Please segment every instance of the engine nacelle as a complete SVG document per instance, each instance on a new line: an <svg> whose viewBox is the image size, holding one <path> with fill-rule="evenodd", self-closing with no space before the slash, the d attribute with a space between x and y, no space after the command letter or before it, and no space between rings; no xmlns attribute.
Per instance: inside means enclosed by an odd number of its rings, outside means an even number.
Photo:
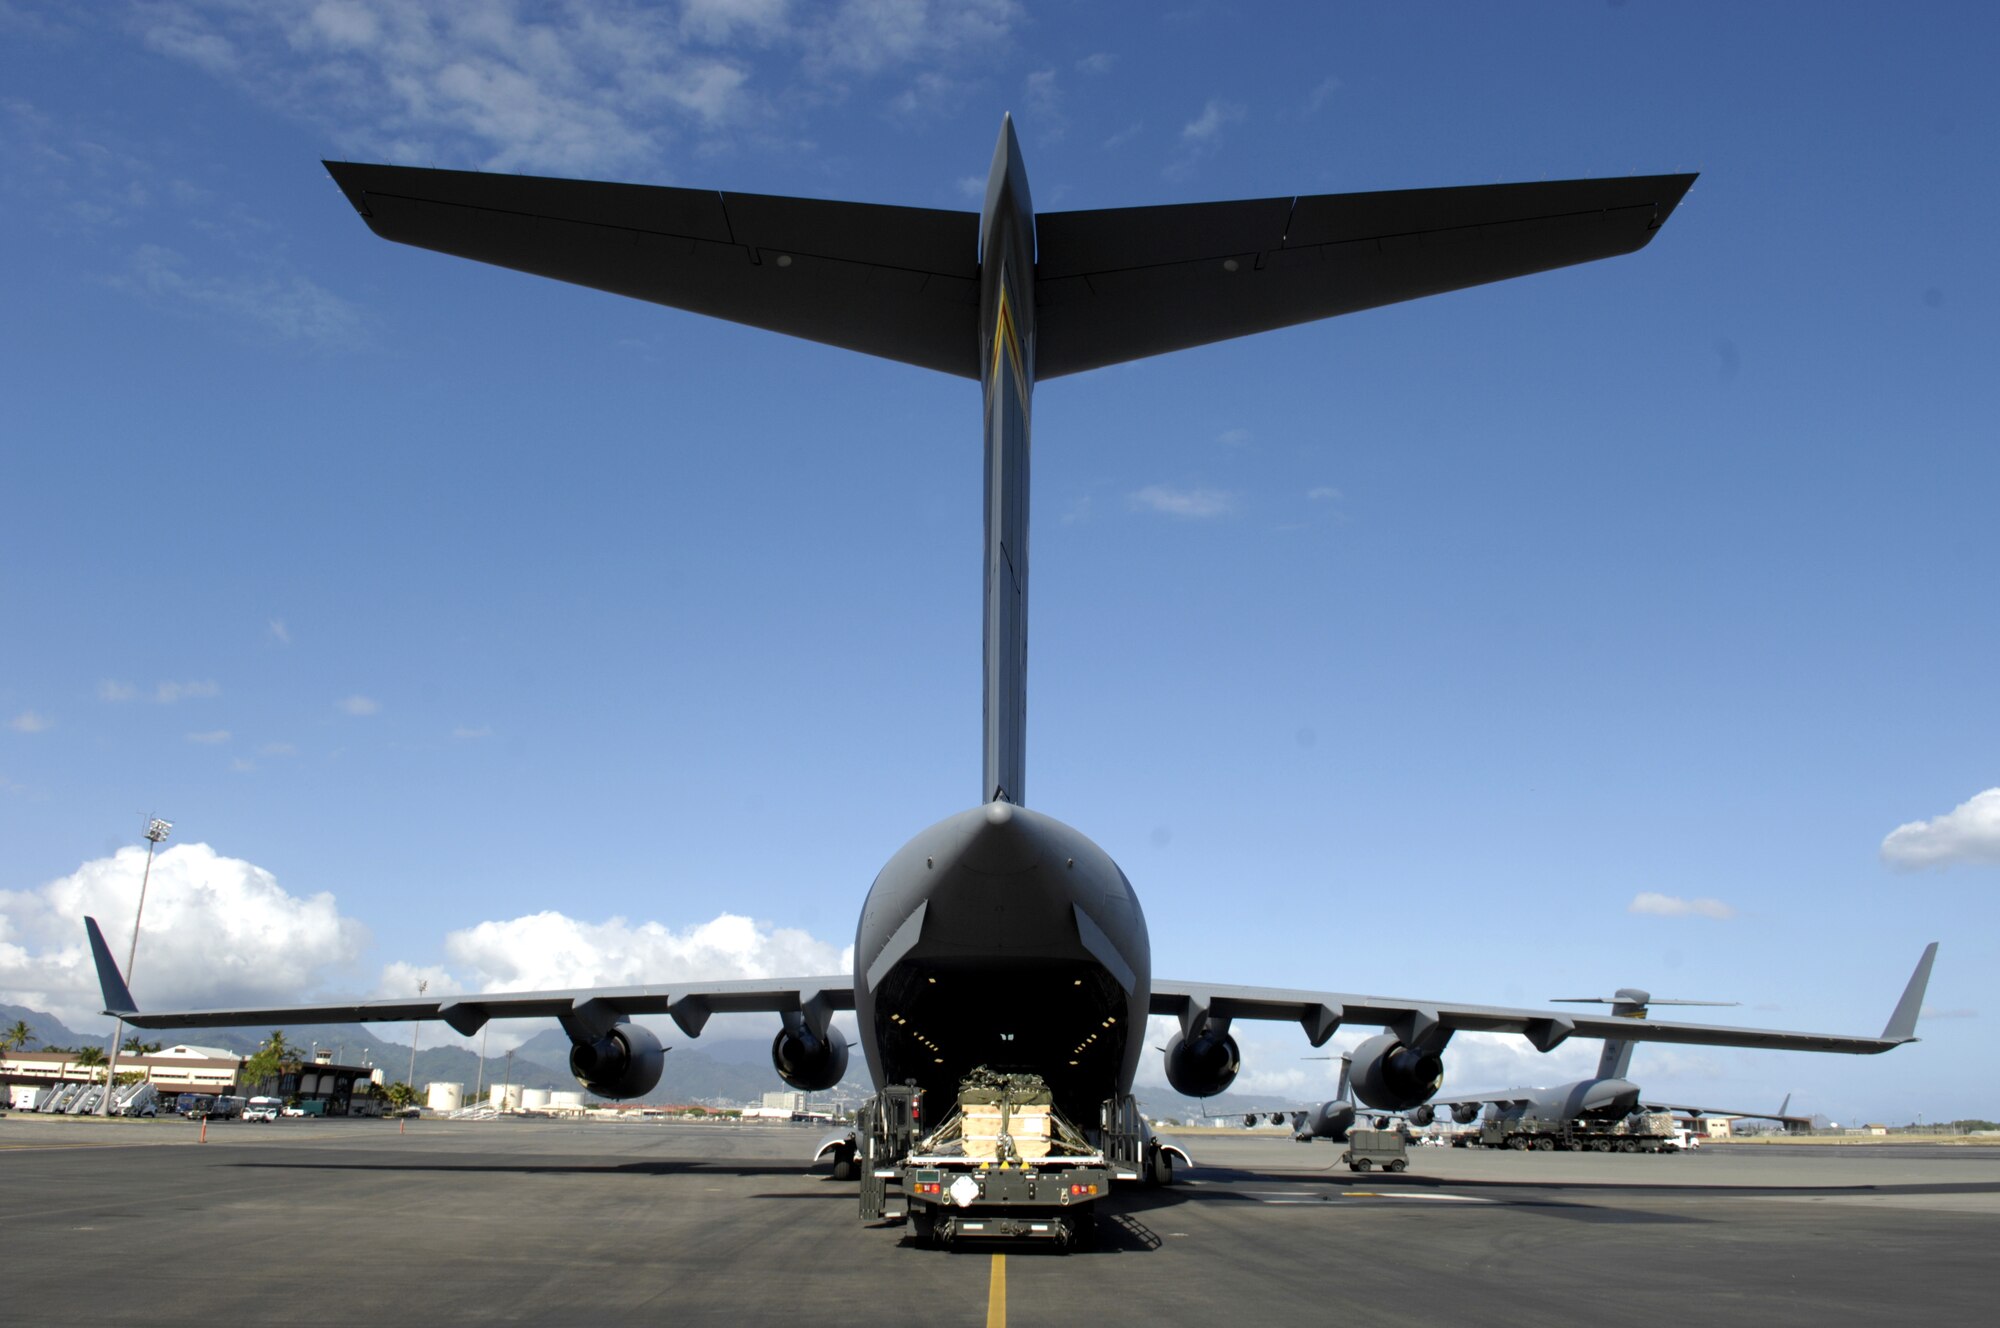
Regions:
<svg viewBox="0 0 2000 1328"><path fill-rule="evenodd" d="M1438 1091L1443 1079L1442 1059L1437 1053L1406 1047L1394 1034L1384 1033L1360 1043L1352 1055L1352 1084L1354 1095L1364 1104L1384 1111L1404 1111L1424 1103Z"/></svg>
<svg viewBox="0 0 2000 1328"><path fill-rule="evenodd" d="M1475 1123L1479 1118L1482 1112L1484 1104L1476 1102L1465 1102L1452 1105L1453 1120L1460 1125L1469 1125Z"/></svg>
<svg viewBox="0 0 2000 1328"><path fill-rule="evenodd" d="M1165 1074L1175 1091L1185 1096L1203 1098L1216 1095L1226 1090L1240 1071L1240 1051L1231 1034L1205 1029L1190 1040L1177 1033L1165 1047Z"/></svg>
<svg viewBox="0 0 2000 1328"><path fill-rule="evenodd" d="M817 1034L797 1015L786 1016L785 1025L774 1038L771 1053L774 1068L779 1077L792 1088L808 1092L830 1089L841 1081L848 1066L849 1050L847 1043L838 1033Z"/></svg>
<svg viewBox="0 0 2000 1328"><path fill-rule="evenodd" d="M1406 1114L1410 1124L1418 1128L1428 1127L1435 1119L1435 1111L1433 1107L1427 1104L1416 1107Z"/></svg>
<svg viewBox="0 0 2000 1328"><path fill-rule="evenodd" d="M570 1070L579 1083L593 1094L607 1099L630 1099L648 1094L658 1083L663 1073L665 1052L658 1038L650 1030L634 1024L620 1023L595 1042L573 1044L570 1055Z"/></svg>

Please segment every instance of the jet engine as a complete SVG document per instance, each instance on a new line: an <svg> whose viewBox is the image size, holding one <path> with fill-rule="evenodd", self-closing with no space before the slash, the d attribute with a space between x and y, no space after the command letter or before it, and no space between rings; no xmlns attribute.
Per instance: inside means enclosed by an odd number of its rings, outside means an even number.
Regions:
<svg viewBox="0 0 2000 1328"><path fill-rule="evenodd" d="M1177 1033L1165 1047L1165 1071L1167 1079L1176 1092L1189 1097L1205 1098L1226 1091L1240 1070L1240 1051L1231 1034L1206 1028L1190 1040Z"/></svg>
<svg viewBox="0 0 2000 1328"><path fill-rule="evenodd" d="M1427 1104L1416 1107L1407 1113L1408 1120L1414 1127L1421 1128L1431 1125L1435 1118L1435 1111L1433 1107Z"/></svg>
<svg viewBox="0 0 2000 1328"><path fill-rule="evenodd" d="M1426 1102L1440 1087L1443 1075L1442 1061L1438 1054L1405 1046L1394 1034L1384 1033L1362 1042L1352 1053L1352 1082L1354 1095L1368 1106L1387 1111L1406 1110Z"/></svg>
<svg viewBox="0 0 2000 1328"><path fill-rule="evenodd" d="M658 1038L648 1028L623 1022L592 1043L574 1042L569 1059L571 1072L581 1085L600 1098L629 1099L646 1095L657 1085L663 1073L665 1052Z"/></svg>
<svg viewBox="0 0 2000 1328"><path fill-rule="evenodd" d="M1460 1125L1469 1125L1475 1123L1480 1117L1484 1104L1476 1102L1463 1102L1452 1105L1452 1113L1454 1121Z"/></svg>
<svg viewBox="0 0 2000 1328"><path fill-rule="evenodd" d="M841 1081L848 1065L849 1049L845 1040L837 1033L816 1034L799 1014L785 1015L784 1025L774 1039L771 1053L774 1070L786 1084L797 1090L815 1092L830 1089Z"/></svg>

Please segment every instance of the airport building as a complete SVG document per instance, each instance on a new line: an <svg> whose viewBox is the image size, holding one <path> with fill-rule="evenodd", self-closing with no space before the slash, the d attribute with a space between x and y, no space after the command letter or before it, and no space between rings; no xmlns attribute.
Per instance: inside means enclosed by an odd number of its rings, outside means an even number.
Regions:
<svg viewBox="0 0 2000 1328"><path fill-rule="evenodd" d="M122 1079L126 1074L143 1074L164 1098L186 1093L226 1094L236 1091L243 1059L225 1049L188 1045L178 1045L145 1055L121 1054L117 1068ZM87 1066L77 1063L74 1052L17 1050L0 1055L0 1079L7 1082L15 1102L58 1084L102 1082L107 1071L104 1065Z"/></svg>
<svg viewBox="0 0 2000 1328"><path fill-rule="evenodd" d="M169 1104L182 1093L214 1095L264 1093L297 1102L315 1115L378 1115L382 1113L381 1072L368 1067L334 1064L332 1051L322 1052L296 1072L256 1085L243 1080L244 1058L227 1049L184 1044L145 1054L121 1053L117 1067L121 1082L130 1074L142 1074ZM0 1055L0 1084L6 1084L9 1105L25 1107L48 1088L64 1084L102 1083L107 1067L78 1064L74 1052L17 1050Z"/></svg>

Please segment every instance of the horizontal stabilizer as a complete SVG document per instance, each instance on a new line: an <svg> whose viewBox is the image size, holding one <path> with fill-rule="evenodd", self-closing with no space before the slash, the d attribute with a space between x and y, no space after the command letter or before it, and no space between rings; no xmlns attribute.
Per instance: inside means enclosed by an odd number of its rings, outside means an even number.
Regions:
<svg viewBox="0 0 2000 1328"><path fill-rule="evenodd" d="M978 215L973 213L679 188L395 166L326 162L327 169L372 230L383 238L968 377L979 376Z"/></svg>
<svg viewBox="0 0 2000 1328"><path fill-rule="evenodd" d="M1038 214L1036 376L1041 379L1636 251L1663 225L1696 177L1671 175L1327 195Z"/></svg>
<svg viewBox="0 0 2000 1328"><path fill-rule="evenodd" d="M102 1013L121 1018L136 1013L137 1007L110 953L95 919L87 916L85 920L87 934L100 986L103 1005Z"/></svg>

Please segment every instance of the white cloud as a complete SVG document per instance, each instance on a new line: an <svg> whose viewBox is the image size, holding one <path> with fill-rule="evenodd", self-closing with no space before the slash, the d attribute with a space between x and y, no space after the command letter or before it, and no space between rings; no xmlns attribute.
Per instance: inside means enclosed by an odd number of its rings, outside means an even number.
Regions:
<svg viewBox="0 0 2000 1328"><path fill-rule="evenodd" d="M1208 518L1232 515L1240 508L1237 496L1229 492L1206 488L1179 489L1152 484L1130 495L1133 505L1142 509L1188 518Z"/></svg>
<svg viewBox="0 0 2000 1328"><path fill-rule="evenodd" d="M373 699L356 693L345 698L338 704L343 712L353 717L365 717L377 714L380 709L379 703Z"/></svg>
<svg viewBox="0 0 2000 1328"><path fill-rule="evenodd" d="M660 170L676 139L689 130L709 138L764 123L775 100L847 94L846 80L916 66L925 75L898 100L927 106L958 83L951 71L977 65L1004 45L1021 12L1016 0L843 0L838 5L764 0L689 0L677 6L627 0L542 5L531 0L338 0L257 5L245 0L181 0L137 8L133 20L142 40L331 135L350 155L502 170L588 174ZM790 67L763 58L770 88L759 87L749 55L781 50Z"/></svg>
<svg viewBox="0 0 2000 1328"><path fill-rule="evenodd" d="M466 740L477 740L491 737L493 732L489 726L461 726L454 728L452 736L457 739Z"/></svg>
<svg viewBox="0 0 2000 1328"><path fill-rule="evenodd" d="M1225 127L1243 121L1246 115L1245 107L1216 98L1207 102L1201 115L1183 127L1181 136L1183 143L1205 147L1215 144L1220 138Z"/></svg>
<svg viewBox="0 0 2000 1328"><path fill-rule="evenodd" d="M354 345L359 341L360 315L356 307L302 275L274 269L262 275L203 273L176 250L150 243L140 245L129 257L125 271L110 280L114 287L182 308L209 314L289 340L336 346Z"/></svg>
<svg viewBox="0 0 2000 1328"><path fill-rule="evenodd" d="M210 745L216 745L227 743L231 737L230 731L225 729L217 729L208 731L186 733L185 737L187 741L199 744Z"/></svg>
<svg viewBox="0 0 2000 1328"><path fill-rule="evenodd" d="M1330 486L1317 486L1308 490L1306 496L1310 501L1336 501L1342 498L1342 492L1338 488Z"/></svg>
<svg viewBox="0 0 2000 1328"><path fill-rule="evenodd" d="M258 754L265 756L290 756L296 754L296 749L293 744L282 742L273 742L264 744L258 748Z"/></svg>
<svg viewBox="0 0 2000 1328"><path fill-rule="evenodd" d="M161 682L156 686L154 700L160 704L171 704L190 699L210 699L219 695L219 685L212 680L182 682Z"/></svg>
<svg viewBox="0 0 2000 1328"><path fill-rule="evenodd" d="M1978 1018L1979 1013L1977 1009L1966 1007L1938 1008L1925 1006L1921 1011L1920 1016L1923 1020L1960 1019Z"/></svg>
<svg viewBox="0 0 2000 1328"><path fill-rule="evenodd" d="M783 928L727 913L679 932L657 922L632 923L616 916L599 924L549 911L510 919L490 921L448 935L445 948L451 964L471 990L491 991L844 974L852 971L852 951L818 939L803 930Z"/></svg>
<svg viewBox="0 0 2000 1328"><path fill-rule="evenodd" d="M1239 427L1234 427L1223 431L1216 440L1226 446L1234 448L1246 446L1252 441L1252 436L1249 430Z"/></svg>
<svg viewBox="0 0 2000 1328"><path fill-rule="evenodd" d="M1343 85L1338 77L1328 76L1315 86L1308 95L1305 108L1308 113L1317 111Z"/></svg>
<svg viewBox="0 0 2000 1328"><path fill-rule="evenodd" d="M122 702L134 699L137 694L137 689L132 683L110 680L101 680L98 686L98 695L101 700L108 702Z"/></svg>
<svg viewBox="0 0 2000 1328"><path fill-rule="evenodd" d="M341 914L331 893L299 897L284 890L270 872L197 843L167 847L153 861L132 987L141 1005L159 1008L297 1001L328 980L352 987L353 966L370 940L365 926ZM0 1000L52 1012L74 1028L96 1027L100 998L83 931L83 916L95 916L122 963L147 856L141 848L128 847L34 890L0 891Z"/></svg>
<svg viewBox="0 0 2000 1328"><path fill-rule="evenodd" d="M1698 916L1714 919L1728 919L1736 916L1735 908L1717 899L1703 897L1691 899L1652 892L1641 892L1634 897L1628 906L1628 912L1643 915L1674 917Z"/></svg>
<svg viewBox="0 0 2000 1328"><path fill-rule="evenodd" d="M268 621L268 629L270 636L282 645L291 645L292 638L287 625L283 619L273 618Z"/></svg>
<svg viewBox="0 0 2000 1328"><path fill-rule="evenodd" d="M17 732L31 734L43 732L53 727L53 720L33 710L24 710L16 715L9 723L9 727Z"/></svg>
<svg viewBox="0 0 2000 1328"><path fill-rule="evenodd" d="M1111 53L1097 52L1078 60L1075 65L1078 72L1092 74L1101 74L1109 72L1116 65L1117 57Z"/></svg>
<svg viewBox="0 0 2000 1328"><path fill-rule="evenodd" d="M1968 864L2000 864L2000 786L1980 792L1947 813L1923 822L1908 822L1891 831L1881 843L1881 856L1891 865L1905 870Z"/></svg>
<svg viewBox="0 0 2000 1328"><path fill-rule="evenodd" d="M1123 129L1115 132L1106 138L1102 145L1106 151L1115 150L1136 139L1143 131L1143 123L1136 122Z"/></svg>

